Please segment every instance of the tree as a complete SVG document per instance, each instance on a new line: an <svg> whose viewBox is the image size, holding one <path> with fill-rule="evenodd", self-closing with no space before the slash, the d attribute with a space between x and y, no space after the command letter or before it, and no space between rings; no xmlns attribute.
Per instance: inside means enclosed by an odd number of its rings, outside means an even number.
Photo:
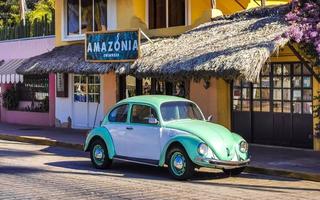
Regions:
<svg viewBox="0 0 320 200"><path fill-rule="evenodd" d="M55 1L53 0L39 0L35 5L33 10L29 11L27 15L30 21L33 22L36 20L40 20L46 16L49 21L51 21L54 13L54 5Z"/></svg>
<svg viewBox="0 0 320 200"><path fill-rule="evenodd" d="M20 14L20 0L0 0L0 28L5 27L11 27L19 23L20 23L21 18ZM42 19L45 15L47 15L49 22L50 20L51 22L54 11L54 0L26 0L27 9L26 16L27 20L34 22L37 18L38 20Z"/></svg>
<svg viewBox="0 0 320 200"><path fill-rule="evenodd" d="M0 27L5 27L12 26L18 22L19 22L20 18L19 14L20 12L19 4L19 0L0 0Z"/></svg>
<svg viewBox="0 0 320 200"><path fill-rule="evenodd" d="M317 63L320 63L320 4L320 0L292 0L292 10L286 16L287 21L291 26L288 32L284 36L290 39L299 44L300 48L301 48L311 57L315 59Z"/></svg>

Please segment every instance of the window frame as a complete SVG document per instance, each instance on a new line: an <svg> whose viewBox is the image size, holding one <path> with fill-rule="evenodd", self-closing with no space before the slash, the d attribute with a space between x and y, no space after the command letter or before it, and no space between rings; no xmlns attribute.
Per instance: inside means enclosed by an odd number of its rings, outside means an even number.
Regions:
<svg viewBox="0 0 320 200"><path fill-rule="evenodd" d="M190 25L191 19L191 9L190 0L185 0L185 25L183 26L187 26ZM145 16L147 28L150 29L149 22L149 1L151 0L145 0L145 6L146 4L145 11ZM166 27L164 28L180 27L178 26L174 26L170 27L169 24L169 0L165 0L166 2ZM156 29L151 29L153 30L162 29L160 28L154 28Z"/></svg>
<svg viewBox="0 0 320 200"><path fill-rule="evenodd" d="M84 40L85 38L85 33L81 33L81 24L82 24L81 20L82 16L81 17L82 12L81 5L81 0L78 0L79 4L79 34L72 35L68 35L67 30L68 32L68 0L64 0L63 3L62 23L62 27L61 31L62 37L62 41L73 41ZM95 16L94 18L95 12L95 8L94 3L95 5L95 0L92 0L93 5L92 12L92 21L93 19L92 27L93 25L92 30L94 30L94 24ZM109 1L111 0L107 0L107 22L107 31L109 28ZM117 13L115 12L114 12L115 14Z"/></svg>
<svg viewBox="0 0 320 200"><path fill-rule="evenodd" d="M125 103L118 105L112 108L108 114L106 116L106 120L103 120L109 122L107 123L120 124L124 124L128 123L128 118L130 114L131 116L131 107L128 103ZM110 118L111 113L115 110L123 106L127 106L127 116L125 121L123 122L114 122L110 121L109 116Z"/></svg>
<svg viewBox="0 0 320 200"><path fill-rule="evenodd" d="M132 125L136 125L151 126L161 126L160 117L160 116L157 110L153 105L141 103L132 103L130 106L129 110L130 110L129 114L128 119L127 119L130 124ZM156 117L157 121L158 119L158 124L141 123L132 122L132 115L133 107L136 106L145 106L149 107L154 110L157 116Z"/></svg>
<svg viewBox="0 0 320 200"><path fill-rule="evenodd" d="M272 62L268 64L270 68L269 74L261 74L260 77L259 86L254 86L254 84L250 82L250 87L243 87L243 81L240 82L240 85L234 85L235 81L233 81L232 89L231 93L232 97L232 112L267 112L262 109L262 102L269 102L269 109L268 113L280 114L303 115L312 115L314 111L308 112L306 111L304 105L311 105L310 108L313 108L313 104L312 95L314 90L313 85L313 77L311 73L307 69L305 65L301 62ZM242 94L244 88L251 88L250 107L249 111L243 109L243 103L244 99ZM269 87L267 88L262 87L262 78L269 77ZM262 99L262 89L269 89L269 99ZM257 99L255 99L253 93L254 89L258 89L260 92L260 97ZM280 99L275 99L274 95L276 90L281 91L280 95ZM294 78L300 79L300 85L295 88L294 82ZM294 99L294 92L296 91L300 92L300 99ZM235 90L240 90L240 98L235 98L234 93ZM254 109L254 102L259 102L260 111ZM305 91L311 93L311 99L305 99ZM273 71L277 67L281 67L281 73L277 74ZM280 78L281 82L279 86L275 85L276 78ZM309 79L309 86L304 86L304 80ZM289 91L289 99L285 98L285 91ZM240 106L236 110L235 105L235 101L238 101ZM300 69L297 73L294 71L297 65ZM277 103L281 106L277 111L275 108ZM290 69L289 73L284 73L285 68ZM285 79L289 80L289 85L285 85ZM298 112L295 111L295 106L301 110Z"/></svg>

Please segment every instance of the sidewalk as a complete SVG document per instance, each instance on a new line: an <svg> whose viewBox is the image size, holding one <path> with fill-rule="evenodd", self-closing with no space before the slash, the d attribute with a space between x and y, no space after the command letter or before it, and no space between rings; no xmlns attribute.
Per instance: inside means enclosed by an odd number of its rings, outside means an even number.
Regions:
<svg viewBox="0 0 320 200"><path fill-rule="evenodd" d="M282 176L293 178L303 179L315 181L320 181L320 152L317 152L310 150L269 146L255 145L250 145L251 162L246 171L248 172ZM10 140L44 145L64 147L73 149L82 150L86 135L86 130L65 129L17 125L5 124L0 123L0 139L5 140Z"/></svg>

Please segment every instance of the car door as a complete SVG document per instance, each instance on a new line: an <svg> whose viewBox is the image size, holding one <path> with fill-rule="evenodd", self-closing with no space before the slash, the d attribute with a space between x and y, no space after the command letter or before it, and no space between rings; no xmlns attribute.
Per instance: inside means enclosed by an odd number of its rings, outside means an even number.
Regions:
<svg viewBox="0 0 320 200"><path fill-rule="evenodd" d="M129 106L128 104L124 104L116 107L111 111L107 117L108 117L108 122L105 126L108 130L111 135L114 144L115 150L116 155L127 156L128 149L127 148L126 143L127 145L126 127L128 126L127 122L128 118Z"/></svg>
<svg viewBox="0 0 320 200"><path fill-rule="evenodd" d="M160 133L161 127L159 123L159 119L155 109L148 105L134 104L131 107L130 123L126 129L126 135L127 139L125 144L128 150L127 153L128 157L134 158L141 159L142 162L148 162L153 164L157 164L160 157Z"/></svg>

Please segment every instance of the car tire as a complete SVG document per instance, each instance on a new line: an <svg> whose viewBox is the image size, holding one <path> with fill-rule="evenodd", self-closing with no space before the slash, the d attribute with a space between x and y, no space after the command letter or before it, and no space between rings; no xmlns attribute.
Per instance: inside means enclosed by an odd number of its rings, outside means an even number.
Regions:
<svg viewBox="0 0 320 200"><path fill-rule="evenodd" d="M195 166L191 160L190 159L184 148L182 147L177 146L170 149L167 155L166 163L167 163L169 171L173 178L179 180L184 180L188 179L192 177L194 173Z"/></svg>
<svg viewBox="0 0 320 200"><path fill-rule="evenodd" d="M244 171L245 167L240 167L242 168L230 169L223 169L223 171L226 175L231 176L235 176L239 175Z"/></svg>
<svg viewBox="0 0 320 200"><path fill-rule="evenodd" d="M112 163L112 159L109 159L108 155L108 151L105 142L100 139L99 139L92 141L90 148L90 155L91 161L94 167L98 169L106 169L111 167Z"/></svg>

